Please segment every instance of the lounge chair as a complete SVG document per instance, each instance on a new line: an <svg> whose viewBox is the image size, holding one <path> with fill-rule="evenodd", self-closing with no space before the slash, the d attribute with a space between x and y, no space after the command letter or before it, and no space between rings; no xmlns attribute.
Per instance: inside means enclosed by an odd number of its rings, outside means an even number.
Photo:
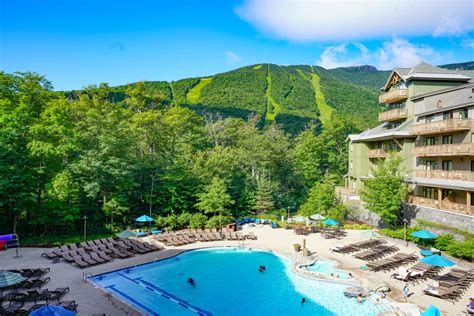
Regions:
<svg viewBox="0 0 474 316"><path fill-rule="evenodd" d="M74 258L68 253L62 253L62 257L66 262L70 263L74 263Z"/></svg>
<svg viewBox="0 0 474 316"><path fill-rule="evenodd" d="M112 251L112 255L116 257L123 258L127 258L132 256L135 255L125 250L121 250L116 248L111 244L107 244L108 249L111 251Z"/></svg>
<svg viewBox="0 0 474 316"><path fill-rule="evenodd" d="M59 255L52 249L47 249L49 250L45 250L41 255L43 257L45 257L49 259L57 258Z"/></svg>
<svg viewBox="0 0 474 316"><path fill-rule="evenodd" d="M64 287L66 288L58 288L52 291L49 291L49 295L48 300L57 300L59 303L59 301L65 294L69 292L69 287Z"/></svg>
<svg viewBox="0 0 474 316"><path fill-rule="evenodd" d="M94 260L99 263L104 263L108 261L109 261L111 260L106 260L101 257L95 252L91 252L90 255L90 257Z"/></svg>
<svg viewBox="0 0 474 316"><path fill-rule="evenodd" d="M80 256L74 256L73 259L75 264L81 268L81 269L84 268L88 267L92 264L90 264L84 261L82 257Z"/></svg>
<svg viewBox="0 0 474 316"><path fill-rule="evenodd" d="M254 231L253 233L252 231L248 233L245 237L247 239L253 240L257 240L257 238L255 234L254 235Z"/></svg>

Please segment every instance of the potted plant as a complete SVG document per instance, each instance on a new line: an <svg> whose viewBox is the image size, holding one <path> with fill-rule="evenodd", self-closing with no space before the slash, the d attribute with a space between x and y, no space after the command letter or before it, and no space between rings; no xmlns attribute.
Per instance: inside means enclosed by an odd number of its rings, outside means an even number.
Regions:
<svg viewBox="0 0 474 316"><path fill-rule="evenodd" d="M301 245L297 243L293 245L296 252L299 252L301 249Z"/></svg>

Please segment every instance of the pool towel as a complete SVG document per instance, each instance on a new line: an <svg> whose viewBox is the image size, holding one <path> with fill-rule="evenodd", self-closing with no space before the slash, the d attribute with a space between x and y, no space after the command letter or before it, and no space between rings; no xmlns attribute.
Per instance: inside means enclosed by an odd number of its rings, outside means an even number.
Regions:
<svg viewBox="0 0 474 316"><path fill-rule="evenodd" d="M6 250L6 245L7 241L5 240L0 240L0 251Z"/></svg>

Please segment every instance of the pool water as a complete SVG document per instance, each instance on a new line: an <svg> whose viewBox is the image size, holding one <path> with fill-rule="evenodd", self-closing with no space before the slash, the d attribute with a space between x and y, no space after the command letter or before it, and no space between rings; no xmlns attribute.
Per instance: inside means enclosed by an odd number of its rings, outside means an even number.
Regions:
<svg viewBox="0 0 474 316"><path fill-rule="evenodd" d="M370 299L360 305L355 299L346 298L342 293L346 285L317 281L302 277L292 272L290 259L265 251L230 248L212 248L212 249L189 251L175 257L135 267L94 276L92 281L101 287L131 304L149 315L358 315L376 315L380 312L391 310L386 302L375 305ZM190 276L195 280L196 286L192 287L186 282ZM259 265L265 265L266 272L259 272ZM308 301L304 304L300 304L303 297Z"/></svg>
<svg viewBox="0 0 474 316"><path fill-rule="evenodd" d="M337 269L336 267L336 263L332 261L321 260L317 260L315 263L310 266L308 266L308 270L313 272L317 272L323 274L323 275L341 279L349 279L349 274L346 272Z"/></svg>

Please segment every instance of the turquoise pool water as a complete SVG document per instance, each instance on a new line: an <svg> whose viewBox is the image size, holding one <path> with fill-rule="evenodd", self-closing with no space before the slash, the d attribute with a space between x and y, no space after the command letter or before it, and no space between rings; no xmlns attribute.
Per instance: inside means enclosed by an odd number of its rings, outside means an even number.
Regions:
<svg viewBox="0 0 474 316"><path fill-rule="evenodd" d="M332 261L321 260L317 260L313 265L309 266L308 265L308 270L311 271L320 273L327 276L333 276L334 278L345 279L349 279L349 277L348 273L337 269L336 267L336 263Z"/></svg>
<svg viewBox="0 0 474 316"><path fill-rule="evenodd" d="M386 303L375 305L369 300L361 304L357 303L355 299L346 298L343 294L344 285L316 281L299 276L291 271L291 261L287 258L265 251L230 248L213 248L204 250L189 251L172 258L105 274L94 276L93 282L113 294L134 305L149 315L321 315L376 315L382 311L390 310ZM196 287L191 286L186 282L190 276L196 281ZM266 272L262 273L258 271L260 265L266 265ZM303 306L300 300L304 297L308 300Z"/></svg>

